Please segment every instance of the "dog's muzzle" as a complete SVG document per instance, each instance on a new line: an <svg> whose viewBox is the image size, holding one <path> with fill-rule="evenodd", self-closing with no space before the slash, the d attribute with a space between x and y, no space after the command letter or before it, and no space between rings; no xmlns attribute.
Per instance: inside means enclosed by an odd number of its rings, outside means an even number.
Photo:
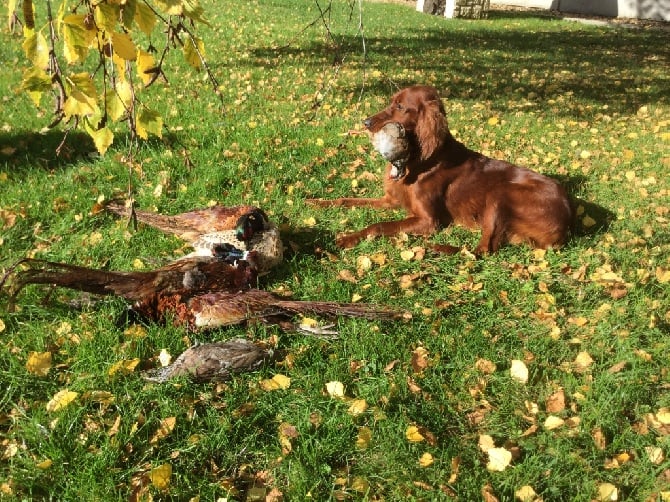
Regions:
<svg viewBox="0 0 670 502"><path fill-rule="evenodd" d="M410 156L410 146L407 138L405 129L401 124L393 122L387 124L378 131L371 134L371 140L374 147L392 166L389 174L392 179L397 180L403 177L406 172L406 165Z"/></svg>

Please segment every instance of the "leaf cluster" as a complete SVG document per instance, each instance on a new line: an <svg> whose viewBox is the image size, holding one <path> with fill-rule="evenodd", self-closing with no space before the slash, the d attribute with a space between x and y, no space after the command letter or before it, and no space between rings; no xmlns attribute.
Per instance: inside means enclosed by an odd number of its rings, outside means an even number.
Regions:
<svg viewBox="0 0 670 502"><path fill-rule="evenodd" d="M192 67L201 68L206 64L204 58L205 50L203 41L195 35L191 27L195 21L206 22L198 0L155 0L99 1L87 0L73 4L66 0L56 3L48 0L37 12L32 0L22 0L23 49L30 65L24 73L20 89L29 95L36 106L40 106L45 93L53 94L54 99L52 127L63 121L75 129L79 124L93 140L99 153L103 155L115 139L112 124L126 121L132 138L148 139L149 134L162 136L163 120L161 114L146 106L141 99L141 90L150 86L160 77L167 79L163 67L169 49L180 49L185 59ZM152 36L158 29L159 25L165 34L162 50L152 44ZM10 26L21 22L16 12L16 0L12 0L9 6Z"/></svg>

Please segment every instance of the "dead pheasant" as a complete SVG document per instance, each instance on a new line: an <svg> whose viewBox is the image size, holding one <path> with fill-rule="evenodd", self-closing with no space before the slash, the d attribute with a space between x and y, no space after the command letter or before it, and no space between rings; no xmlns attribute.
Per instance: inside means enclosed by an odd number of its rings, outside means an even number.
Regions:
<svg viewBox="0 0 670 502"><path fill-rule="evenodd" d="M15 272L12 277L10 297L13 301L22 288L29 284L48 284L100 295L116 295L139 304L159 304L161 298L179 296L187 298L205 292L227 290L235 291L248 287L256 281L257 274L253 261L253 253L245 255L249 260L236 259L238 251L216 248L218 255L206 257L194 257L173 262L156 270L127 272L101 270L62 263L33 259L22 260L12 267L9 275L20 266L29 267ZM0 283L1 288L7 279L7 275Z"/></svg>
<svg viewBox="0 0 670 502"><path fill-rule="evenodd" d="M262 274L281 263L283 256L283 246L278 229L268 219L264 211L254 206L245 205L239 206L224 206L218 205L208 208L195 210L171 216L137 210L132 211L119 201L109 201L106 206L109 211L119 215L135 217L139 221L167 233L171 233L188 242L195 250L186 257L210 255L212 247L225 243L232 245L239 249L256 252L258 272Z"/></svg>
<svg viewBox="0 0 670 502"><path fill-rule="evenodd" d="M114 272L26 258L19 263L30 268L14 272L10 296L12 301L24 286L30 284L48 284L101 295L117 295L134 302L131 308L141 316L148 319L163 322L170 320L176 325L183 325L192 330L201 330L243 323L254 320L278 325L287 330L298 328L289 321L293 315L309 314L331 316L343 316L382 320L396 319L399 313L388 308L366 304L291 300L257 289L247 289L256 277L254 266L245 260L226 262L231 260L229 252L223 250L218 257L201 257L179 260L157 270L142 272ZM7 277L0 282L1 288Z"/></svg>
<svg viewBox="0 0 670 502"><path fill-rule="evenodd" d="M234 374L256 370L264 363L272 361L278 356L278 352L271 349L264 348L257 344L245 339L234 339L228 341L193 345L184 352L171 364L167 366L146 371L142 375L148 381L160 383L172 378L183 376L187 376L196 382L223 381L229 380Z"/></svg>

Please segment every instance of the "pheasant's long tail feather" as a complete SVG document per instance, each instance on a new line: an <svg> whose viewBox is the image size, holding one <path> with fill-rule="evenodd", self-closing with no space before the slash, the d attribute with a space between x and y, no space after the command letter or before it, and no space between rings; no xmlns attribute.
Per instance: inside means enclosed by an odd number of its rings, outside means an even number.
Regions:
<svg viewBox="0 0 670 502"><path fill-rule="evenodd" d="M377 320L389 320L398 319L401 315L399 312L388 307L381 306L370 304L311 301L276 300L273 305L284 310L299 314L312 314L334 316L341 316L354 317Z"/></svg>
<svg viewBox="0 0 670 502"><path fill-rule="evenodd" d="M185 228L177 218L171 216L167 216L156 213L134 209L132 215L137 221L158 229L164 232L179 235L190 230L189 228ZM111 200L104 207L111 212L120 216L127 217L131 216L130 209L125 206L125 204L119 201Z"/></svg>
<svg viewBox="0 0 670 502"><path fill-rule="evenodd" d="M10 294L11 298L15 298L24 287L29 284L49 284L85 292L102 295L119 294L123 296L125 291L131 291L142 282L133 274L118 272L111 272L73 265L34 259L24 259L17 263L14 267L11 283ZM26 265L30 268L16 271L19 265ZM6 276L0 284L1 287L8 277Z"/></svg>

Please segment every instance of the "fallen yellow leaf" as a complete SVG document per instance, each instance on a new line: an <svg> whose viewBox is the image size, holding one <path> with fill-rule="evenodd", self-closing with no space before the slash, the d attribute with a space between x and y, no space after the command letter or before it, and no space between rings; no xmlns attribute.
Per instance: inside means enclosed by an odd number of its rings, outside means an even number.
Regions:
<svg viewBox="0 0 670 502"><path fill-rule="evenodd" d="M348 409L348 413L353 416L357 416L362 414L368 409L368 405L365 399L354 399Z"/></svg>
<svg viewBox="0 0 670 502"><path fill-rule="evenodd" d="M518 489L515 493L515 497L521 502L532 502L536 499L537 495L533 488L529 485L525 485Z"/></svg>
<svg viewBox="0 0 670 502"><path fill-rule="evenodd" d="M565 421L561 418L553 415L549 415L546 419L544 423L544 428L547 430L551 430L556 429L560 427L564 424Z"/></svg>
<svg viewBox="0 0 670 502"><path fill-rule="evenodd" d="M603 483L598 486L597 495L597 500L603 502L610 501L614 501L618 500L618 490L616 486L610 483Z"/></svg>
<svg viewBox="0 0 670 502"><path fill-rule="evenodd" d="M161 421L157 430L150 440L150 444L155 444L159 441L170 435L174 428L176 423L176 417L172 416L173 417L168 417L162 420Z"/></svg>
<svg viewBox="0 0 670 502"><path fill-rule="evenodd" d="M330 397L342 399L344 396L344 387L342 383L338 381L333 381L326 383L326 388L327 392Z"/></svg>
<svg viewBox="0 0 670 502"><path fill-rule="evenodd" d="M48 469L52 466L53 462L51 459L45 459L45 460L36 464L36 467L39 469L44 470Z"/></svg>
<svg viewBox="0 0 670 502"><path fill-rule="evenodd" d="M152 469L149 474L150 479L155 488L159 490L166 490L170 485L172 472L172 468L171 464L164 464L159 466Z"/></svg>
<svg viewBox="0 0 670 502"><path fill-rule="evenodd" d="M519 360L512 360L511 364L510 373L511 377L515 380L523 384L527 383L529 374L528 369L523 361Z"/></svg>
<svg viewBox="0 0 670 502"><path fill-rule="evenodd" d="M118 361L112 365L108 371L108 375L112 376L118 373L125 375L127 374L131 374L140 362L140 358L135 358L130 360L122 360Z"/></svg>
<svg viewBox="0 0 670 502"><path fill-rule="evenodd" d="M48 412L53 412L58 411L64 408L74 401L77 397L79 393L71 391L64 389L55 394L51 400L47 403L46 408Z"/></svg>
<svg viewBox="0 0 670 502"><path fill-rule="evenodd" d="M276 374L270 379L260 380L259 385L263 390L268 392L281 389L281 390L285 390L290 387L291 379L284 375L280 374Z"/></svg>
<svg viewBox="0 0 670 502"><path fill-rule="evenodd" d="M417 426L412 425L407 427L405 435L408 441L413 442L420 442L426 439L419 431Z"/></svg>
<svg viewBox="0 0 670 502"><path fill-rule="evenodd" d="M478 445L481 450L486 453L489 450L495 447L495 442L491 435L483 434L479 436Z"/></svg>
<svg viewBox="0 0 670 502"><path fill-rule="evenodd" d="M432 455L430 453L426 452L420 457L419 461L419 465L424 468L429 466L433 464L434 463L434 459Z"/></svg>
<svg viewBox="0 0 670 502"><path fill-rule="evenodd" d="M652 446L645 447L645 451L649 460L652 464L659 465L664 461L664 453L662 449L663 448Z"/></svg>
<svg viewBox="0 0 670 502"><path fill-rule="evenodd" d="M423 346L419 346L412 352L411 363L414 373L421 373L428 365L428 352Z"/></svg>
<svg viewBox="0 0 670 502"><path fill-rule="evenodd" d="M487 464L487 470L494 472L501 472L505 470L509 465L512 459L512 453L508 450L504 448L492 448L487 451L489 457L489 461Z"/></svg>
<svg viewBox="0 0 670 502"><path fill-rule="evenodd" d="M371 429L366 426L359 427L359 430L357 436L356 443L356 447L360 449L364 449L368 447L371 441L372 437L372 433Z"/></svg>
<svg viewBox="0 0 670 502"><path fill-rule="evenodd" d="M26 363L26 368L29 373L39 376L47 376L52 365L52 352L44 352L40 353L36 352L30 352L28 359Z"/></svg>
<svg viewBox="0 0 670 502"><path fill-rule="evenodd" d="M582 372L587 370L591 365L594 361L588 353L582 350L576 357L574 362L575 370Z"/></svg>

